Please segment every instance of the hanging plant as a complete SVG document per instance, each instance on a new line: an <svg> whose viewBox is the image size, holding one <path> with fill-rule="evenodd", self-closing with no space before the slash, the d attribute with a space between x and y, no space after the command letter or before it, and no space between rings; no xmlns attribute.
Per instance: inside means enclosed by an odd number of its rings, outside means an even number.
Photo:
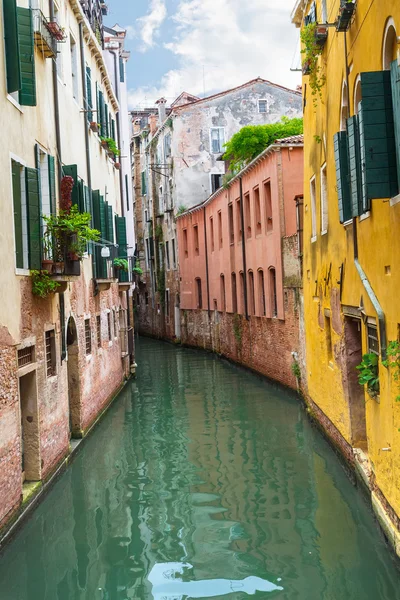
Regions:
<svg viewBox="0 0 400 600"><path fill-rule="evenodd" d="M303 45L301 52L304 56L302 63L303 74L309 75L309 85L312 91L312 95L314 96L313 102L316 103L316 96L322 97L321 91L326 81L326 77L319 63L319 57L323 51L323 46L319 42L316 34L317 30L317 23L310 23L303 28L300 35L301 41Z"/></svg>
<svg viewBox="0 0 400 600"><path fill-rule="evenodd" d="M367 386L367 390L370 396L374 398L378 396L380 391L379 374L379 357L374 353L370 353L363 356L361 364L356 367L359 372L358 379L360 386Z"/></svg>
<svg viewBox="0 0 400 600"><path fill-rule="evenodd" d="M47 270L38 271L38 270L31 271L32 281L32 292L34 295L44 299L48 297L50 294L55 293L58 288L60 284L52 279L49 274Z"/></svg>

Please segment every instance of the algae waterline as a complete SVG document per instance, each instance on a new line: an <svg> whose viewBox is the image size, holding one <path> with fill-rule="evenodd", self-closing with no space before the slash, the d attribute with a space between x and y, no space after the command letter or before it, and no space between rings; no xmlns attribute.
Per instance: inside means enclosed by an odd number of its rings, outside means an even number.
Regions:
<svg viewBox="0 0 400 600"><path fill-rule="evenodd" d="M137 347L138 377L126 387L75 460L0 557L0 600L169 600L217 597L238 600L254 594L254 598L288 600L395 600L400 598L400 574L363 497L352 485L333 451L307 420L296 397L207 353L180 348L143 338Z"/></svg>

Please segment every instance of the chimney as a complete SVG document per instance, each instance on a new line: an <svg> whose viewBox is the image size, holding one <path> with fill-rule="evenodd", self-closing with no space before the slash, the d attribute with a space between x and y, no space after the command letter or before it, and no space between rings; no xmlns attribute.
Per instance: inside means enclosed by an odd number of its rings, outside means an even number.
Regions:
<svg viewBox="0 0 400 600"><path fill-rule="evenodd" d="M141 127L141 123L140 119L135 119L133 125L133 129L134 133L136 133L140 132Z"/></svg>
<svg viewBox="0 0 400 600"><path fill-rule="evenodd" d="M156 101L156 105L158 105L158 110L160 126L165 120L166 118L166 104L167 102L165 98L160 98L160 99Z"/></svg>
<svg viewBox="0 0 400 600"><path fill-rule="evenodd" d="M148 119L149 121L150 132L152 135L156 132L158 127L157 125L158 119L156 114L151 114Z"/></svg>

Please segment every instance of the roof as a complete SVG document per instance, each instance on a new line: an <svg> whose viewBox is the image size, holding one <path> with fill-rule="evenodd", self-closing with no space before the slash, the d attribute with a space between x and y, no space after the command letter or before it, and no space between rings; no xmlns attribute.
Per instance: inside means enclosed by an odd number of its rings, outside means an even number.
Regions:
<svg viewBox="0 0 400 600"><path fill-rule="evenodd" d="M194 102L200 100L200 98L184 91L177 97L171 105L171 108Z"/></svg>
<svg viewBox="0 0 400 600"><path fill-rule="evenodd" d="M232 184L256 167L260 162L275 150L285 147L289 148L295 145L300 148L303 147L303 135L298 135L285 138L279 139L269 146L238 173L225 185L217 189L211 196L201 203L176 216L179 218L202 208L207 205L222 192L230 188Z"/></svg>
<svg viewBox="0 0 400 600"><path fill-rule="evenodd" d="M189 107L190 109L193 105L197 105L203 102L206 102L214 99L220 97L230 94L235 91L248 87L257 83L262 83L267 84L273 87L292 93L296 95L301 96L301 92L291 89L258 77L258 78L249 81L241 85L209 96L204 98L199 99L190 103L191 104L185 104L181 106L175 106L174 109L175 111L182 110Z"/></svg>

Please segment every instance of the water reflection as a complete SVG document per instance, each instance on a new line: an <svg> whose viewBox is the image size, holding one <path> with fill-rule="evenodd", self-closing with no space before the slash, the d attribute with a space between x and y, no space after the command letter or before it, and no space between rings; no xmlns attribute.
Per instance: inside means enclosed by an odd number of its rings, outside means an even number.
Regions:
<svg viewBox="0 0 400 600"><path fill-rule="evenodd" d="M0 559L0 600L152 600L156 598L213 597L221 592L230 600L243 600L249 595L287 600L396 600L399 596L399 575L362 498L349 482L335 456L306 420L296 399L252 376L208 355L179 349L149 340L141 340L138 361L140 365L137 383L129 385L66 473L42 503L30 521ZM173 589L160 589L154 575L167 563L177 563ZM191 569L182 569L182 564L194 565Z"/></svg>

